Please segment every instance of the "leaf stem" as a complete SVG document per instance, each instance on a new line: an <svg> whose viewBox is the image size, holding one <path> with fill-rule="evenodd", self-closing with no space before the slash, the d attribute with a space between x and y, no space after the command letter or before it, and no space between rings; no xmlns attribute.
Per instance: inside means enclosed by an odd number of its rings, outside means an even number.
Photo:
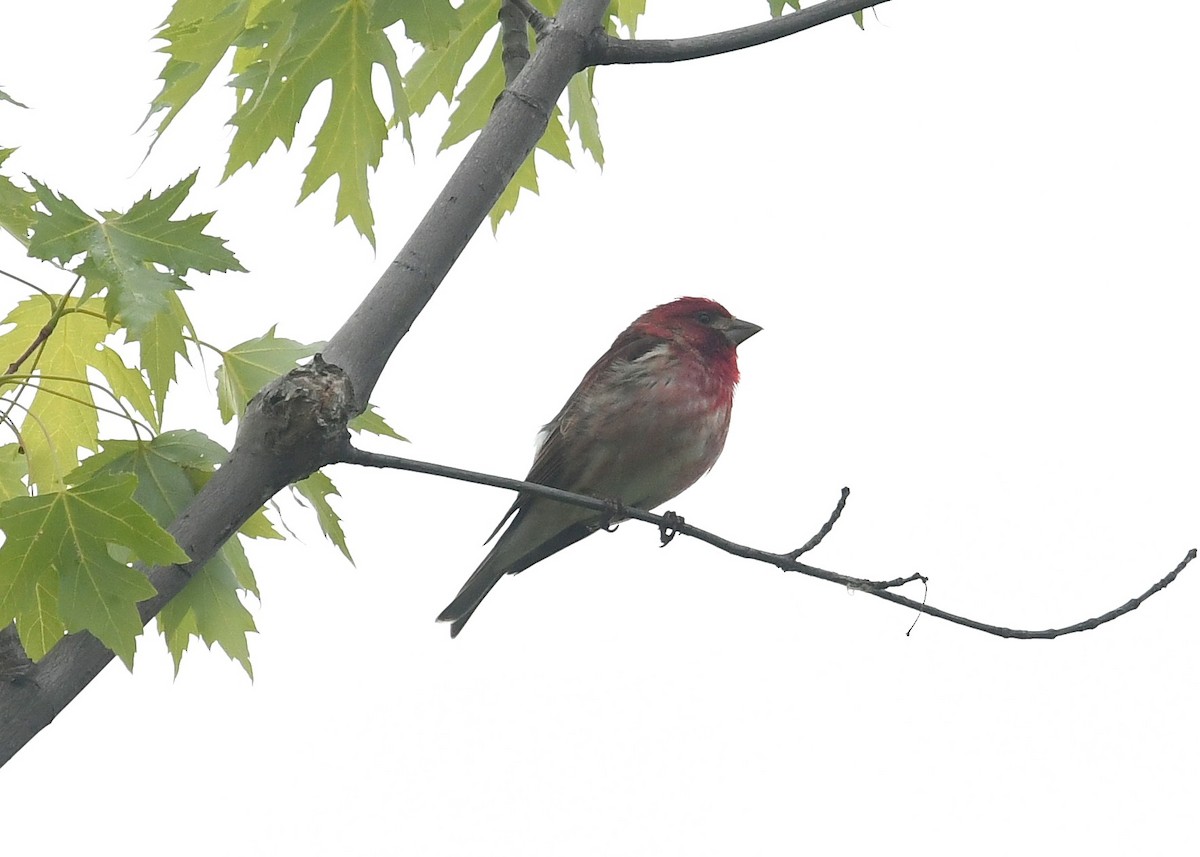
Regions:
<svg viewBox="0 0 1200 857"><path fill-rule="evenodd" d="M36 291L48 300L54 305L54 297L52 294L31 282L4 269L0 269L0 275L1 275L20 283L25 286Z"/></svg>
<svg viewBox="0 0 1200 857"><path fill-rule="evenodd" d="M8 375L0 381L0 387L11 381L21 381L22 385L47 393L126 420L131 424L139 441L142 440L139 426L144 429L151 438L155 435L154 429L134 417L121 401L116 393L103 385L86 379L69 376L39 374ZM113 399L120 411L114 410L51 388L44 387L38 382L53 381L85 385L100 390Z"/></svg>

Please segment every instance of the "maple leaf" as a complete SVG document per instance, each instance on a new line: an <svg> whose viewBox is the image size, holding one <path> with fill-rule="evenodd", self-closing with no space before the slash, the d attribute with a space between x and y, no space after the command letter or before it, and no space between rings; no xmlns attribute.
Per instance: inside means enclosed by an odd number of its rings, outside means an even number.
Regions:
<svg viewBox="0 0 1200 857"><path fill-rule="evenodd" d="M169 57L158 77L164 82L162 88L151 102L145 122L158 112L166 111L154 132L158 138L209 77L228 51L245 32L248 15L252 6L251 0L176 0L155 37L168 43L158 51Z"/></svg>
<svg viewBox="0 0 1200 857"><path fill-rule="evenodd" d="M98 437L98 416L92 388L88 382L88 369L98 353L97 348L110 332L110 325L102 318L80 312L67 312L58 318L54 331L43 343L33 374L5 377L3 384L29 384L37 389L21 424L21 438L32 484L47 490L61 485L63 475L76 466L79 448L96 450ZM0 337L0 364L9 365L35 341L53 314L53 308L40 296L20 302L2 321L15 326ZM69 299L67 309L75 309L79 302Z"/></svg>
<svg viewBox="0 0 1200 857"><path fill-rule="evenodd" d="M202 272L245 270L220 238L203 233L213 213L194 215L182 220L171 220L196 180L194 173L154 198L148 193L125 213L104 212L102 221L92 217L66 196L61 196L35 180L31 181L44 212L38 212L28 250L33 257L66 265L82 253L83 259L72 269L85 278L84 298L105 291L105 310L109 320L119 320L134 341L157 317L170 312L169 292L188 288L182 278L190 269Z"/></svg>
<svg viewBox="0 0 1200 857"><path fill-rule="evenodd" d="M35 222L35 214L34 207L37 201L37 194L15 185L9 177L0 175L0 226L23 244L28 245L29 233ZM0 166L17 150L11 148L0 148Z"/></svg>
<svg viewBox="0 0 1200 857"><path fill-rule="evenodd" d="M371 16L371 29L382 29L399 21L403 21L407 38L429 47L444 46L459 27L458 11L446 0L375 0Z"/></svg>
<svg viewBox="0 0 1200 857"><path fill-rule="evenodd" d="M338 179L336 222L349 216L361 234L374 244L373 219L369 203L366 170L377 168L388 129L402 125L405 139L410 140L409 107L394 48L384 32L371 28L371 0L299 0L292 2L269 0L252 21L260 35L256 46L239 50L234 69L241 71L231 83L239 92L239 106L230 122L236 128L224 175L228 178L244 164L255 164L277 139L290 148L302 111L317 86L328 79L333 84L329 108L314 141L314 154L306 169L300 197L302 201L335 175ZM388 77L392 114L386 122L375 97L371 70L380 64Z"/></svg>
<svg viewBox="0 0 1200 857"><path fill-rule="evenodd" d="M800 0L767 0L770 10L771 17L780 17L784 12L784 10L789 8L795 11L801 10L801 5Z"/></svg>
<svg viewBox="0 0 1200 857"><path fill-rule="evenodd" d="M323 472L317 471L306 478L293 484L291 488L310 503L316 514L320 528L327 538L340 549L346 559L354 563L341 524L341 519L329 503L328 496L341 496L333 483Z"/></svg>
<svg viewBox="0 0 1200 857"><path fill-rule="evenodd" d="M35 660L43 656L65 631L89 631L132 668L136 639L143 627L136 605L156 593L145 575L110 556L110 548L120 548L142 563L155 564L186 562L188 558L174 540L132 497L138 481L132 476L105 474L71 488L32 497L16 497L0 505L0 525L6 537L0 552L0 625L16 620L27 653Z"/></svg>
<svg viewBox="0 0 1200 857"><path fill-rule="evenodd" d="M26 105L9 96L3 89L0 89L0 102L10 103L18 107L28 109Z"/></svg>
<svg viewBox="0 0 1200 857"><path fill-rule="evenodd" d="M237 539L230 539L222 551L205 565L202 573L195 576L158 614L158 626L172 655L175 673L179 674L182 658L192 637L199 637L210 650L214 644L220 645L229 657L237 661L252 679L253 671L249 656L247 634L257 631L252 615L238 597L239 584L234 564L239 562L247 566L244 550Z"/></svg>
<svg viewBox="0 0 1200 857"><path fill-rule="evenodd" d="M28 490L23 480L28 474L28 467L23 453L19 445L15 443L0 446L0 502L19 496L28 496Z"/></svg>
<svg viewBox="0 0 1200 857"><path fill-rule="evenodd" d="M444 45L434 48L427 48L416 61L406 76L406 88L413 113L421 115L436 95L441 94L448 104L453 96L466 65L486 34L498 25L497 14L500 0L466 0L458 11L458 29L454 31Z"/></svg>
<svg viewBox="0 0 1200 857"><path fill-rule="evenodd" d="M154 317L143 329L137 338L140 354L140 365L150 382L156 408L156 420L161 421L167 393L170 385L176 379L176 366L179 356L188 361L185 332L195 339L195 330L176 292L167 292L168 311Z"/></svg>
<svg viewBox="0 0 1200 857"><path fill-rule="evenodd" d="M570 128L577 128L581 145L599 167L604 167L604 153L599 130L598 118L593 90L594 67L590 67L572 78L567 87L568 99L568 120Z"/></svg>
<svg viewBox="0 0 1200 857"><path fill-rule="evenodd" d="M367 408L360 414L349 421L348 428L357 433L364 432L392 438L403 441L408 440L399 434L389 425L385 421L372 404L368 404Z"/></svg>
<svg viewBox="0 0 1200 857"><path fill-rule="evenodd" d="M505 76L502 60L502 42L498 40L484 64L462 88L455 100L456 105L438 148L439 153L466 139L483 128L505 83Z"/></svg>
<svg viewBox="0 0 1200 857"><path fill-rule="evenodd" d="M634 38L639 17L645 13L646 7L646 0L614 0L609 13L612 18L620 23L627 29L630 38ZM773 4L775 0L770 0Z"/></svg>
<svg viewBox="0 0 1200 857"><path fill-rule="evenodd" d="M133 474L138 479L133 498L163 527L180 514L211 476L213 469L227 458L227 450L198 431L171 431L159 435L149 442L127 441L103 441L103 451L91 457L67 478L71 481L86 481L102 475ZM216 643L252 677L246 634L255 630L253 618L238 596L239 589L258 595L257 584L239 539L229 539L158 616L156 621L172 655L177 673L192 636L199 637L210 647ZM238 530L238 536L282 539L260 509Z"/></svg>
<svg viewBox="0 0 1200 857"><path fill-rule="evenodd" d="M78 449L96 450L98 435L98 417L93 383L89 379L89 368L99 371L108 382L113 399L123 399L156 430L159 426L158 413L143 373L126 365L118 353L101 344L114 329L103 317L86 311L81 300L50 295L50 300L40 297L23 300L2 321L15 326L0 337L0 363L8 365L43 335L45 325L54 326L33 359L22 367L25 373L7 377L0 385L27 385L36 389L33 399L24 409L21 436L32 483L45 489L60 486L63 475L75 467L79 459Z"/></svg>
<svg viewBox="0 0 1200 857"><path fill-rule="evenodd" d="M216 371L218 404L222 421L227 423L236 415L240 415L251 398L268 383L294 368L302 359L311 356L323 347L323 343L305 344L292 340L275 336L275 325L264 336L246 341L224 351L222 364Z"/></svg>
<svg viewBox="0 0 1200 857"><path fill-rule="evenodd" d="M772 17L778 17L784 13L785 9L790 9L793 11L801 11L801 5L800 0L768 0L770 11ZM863 19L863 11L861 10L852 13L852 19L860 29L865 29ZM638 0L628 0L631 2L638 2Z"/></svg>

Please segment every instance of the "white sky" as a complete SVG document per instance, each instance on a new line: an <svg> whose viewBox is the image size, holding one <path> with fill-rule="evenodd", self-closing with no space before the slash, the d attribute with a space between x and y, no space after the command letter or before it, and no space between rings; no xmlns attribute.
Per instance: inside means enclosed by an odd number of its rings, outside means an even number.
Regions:
<svg viewBox="0 0 1200 857"><path fill-rule="evenodd" d="M1196 395L1197 72L1195 4L1036 4L893 0L862 33L844 21L751 52L671 67L601 69L597 78L607 169L545 167L540 198L526 200L495 241L484 227L396 354L373 399L413 445L373 444L431 460L520 477L530 463L533 436L615 335L644 308L686 293L710 296L767 329L742 347L742 377L729 444L716 470L668 507L735 540L781 551L802 543L825 519L843 484L854 490L843 521L810 561L844 573L879 578L921 571L931 576L930 603L995 624L1043 628L1096 616L1146 589L1200 542ZM0 773L0 833L6 853L94 853L122 843L179 854L627 855L1184 853L1196 840L1198 569L1118 623L1054 642L1009 642L922 618L872 598L735 559L684 538L659 551L654 530L631 524L592 538L496 588L459 640L432 621L484 554L480 544L512 499L507 493L417 475L333 469L357 568L302 525L303 543L254 546L262 593L253 684L220 654L190 654L177 682L158 639L144 640L133 676L115 664ZM162 62L147 39L169 4L7 3L0 45L0 86L37 110L0 109L0 144L24 147L11 161L94 209L121 207L203 165L194 210L219 210L213 224L253 273L201 282L189 306L203 338L229 345L267 330L306 341L330 336L399 247L464 149L432 161L444 109L418 125L417 167L396 140L375 183L380 253L332 220L332 188L294 210L306 148L272 154L219 188L227 92L212 86L140 167L148 136L136 133ZM762 18L767 4L654 0L640 36L688 35ZM208 358L167 411L171 426L216 429ZM0 263L53 287L55 281L0 242Z"/></svg>

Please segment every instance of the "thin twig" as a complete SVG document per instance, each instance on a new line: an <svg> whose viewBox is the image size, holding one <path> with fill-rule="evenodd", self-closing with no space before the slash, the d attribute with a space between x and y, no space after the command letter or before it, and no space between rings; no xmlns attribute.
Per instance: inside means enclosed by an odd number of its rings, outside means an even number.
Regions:
<svg viewBox="0 0 1200 857"><path fill-rule="evenodd" d="M850 491L849 487L842 487L839 500L830 517L820 530L801 547L787 554L788 558L794 560L818 546L839 519L845 507Z"/></svg>
<svg viewBox="0 0 1200 857"><path fill-rule="evenodd" d="M675 62L718 55L764 44L882 3L888 0L829 0L811 7L752 25L722 32L687 38L646 40L622 39L598 30L593 35L588 57L588 65L596 65Z"/></svg>
<svg viewBox="0 0 1200 857"><path fill-rule="evenodd" d="M915 581L926 582L926 577L918 574L883 582L847 576L796 561L785 554L773 553L739 544L684 522L675 514L658 515L634 508L623 507L622 512L629 519L641 521L698 539L733 555L762 562L851 588L947 621L1000 637L1022 639L1049 639L1098 627L1136 609L1150 597L1170 584L1198 554L1193 548L1174 569L1141 595L1100 616L1057 629L1035 630L1013 629L981 622L915 601L892 591L892 587ZM611 515L612 501L581 495L534 483L410 459L359 450L347 444L336 462L384 468L402 469L537 495Z"/></svg>
<svg viewBox="0 0 1200 857"><path fill-rule="evenodd" d="M28 346L7 368L4 373L5 377L14 375L27 358L50 337L56 326L59 315L55 315L52 319L43 326Z"/></svg>
<svg viewBox="0 0 1200 857"><path fill-rule="evenodd" d="M16 372L28 357L48 340L66 310L68 301L71 293L80 280L78 276L62 297L60 302L55 305L50 318L23 353L8 366L4 374L11 375ZM25 282L19 278L13 278Z"/></svg>

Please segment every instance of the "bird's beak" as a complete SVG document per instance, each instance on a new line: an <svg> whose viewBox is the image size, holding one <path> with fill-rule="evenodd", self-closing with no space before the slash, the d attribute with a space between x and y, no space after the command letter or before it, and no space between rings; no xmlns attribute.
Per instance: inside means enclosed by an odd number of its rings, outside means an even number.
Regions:
<svg viewBox="0 0 1200 857"><path fill-rule="evenodd" d="M722 332L732 344L737 345L743 342L755 334L761 331L762 327L753 323L735 318L732 318Z"/></svg>

